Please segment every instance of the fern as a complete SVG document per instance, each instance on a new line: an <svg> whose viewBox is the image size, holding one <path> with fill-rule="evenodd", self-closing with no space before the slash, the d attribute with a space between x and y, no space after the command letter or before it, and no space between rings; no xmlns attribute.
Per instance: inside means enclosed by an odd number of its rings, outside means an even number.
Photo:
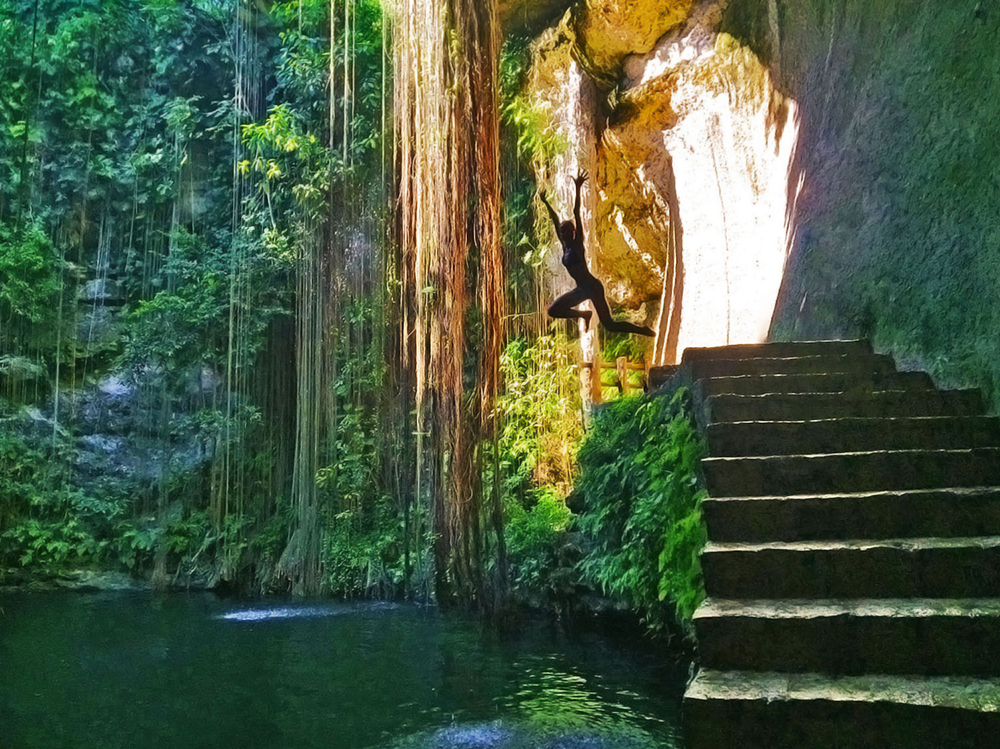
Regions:
<svg viewBox="0 0 1000 749"><path fill-rule="evenodd" d="M698 556L707 539L699 505L705 493L700 487L698 466L705 447L687 408L687 393L683 390L670 399L642 396L619 400L596 414L594 427L580 451L581 476L578 487L585 503L577 525L593 542L593 548L580 564L584 578L610 596L638 610L650 628L661 631L674 622L690 637L692 615L705 596Z"/></svg>

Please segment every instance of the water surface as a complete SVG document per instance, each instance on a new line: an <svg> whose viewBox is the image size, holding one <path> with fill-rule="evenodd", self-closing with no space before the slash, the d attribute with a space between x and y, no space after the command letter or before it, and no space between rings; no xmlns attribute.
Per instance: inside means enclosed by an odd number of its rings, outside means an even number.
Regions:
<svg viewBox="0 0 1000 749"><path fill-rule="evenodd" d="M684 674L636 644L592 633L567 634L550 622L531 622L508 636L485 631L473 621L417 606L380 604L233 603L209 595L91 594L44 593L0 596L0 746L4 749L156 749L206 747L250 749L638 749L678 746L678 714Z"/></svg>

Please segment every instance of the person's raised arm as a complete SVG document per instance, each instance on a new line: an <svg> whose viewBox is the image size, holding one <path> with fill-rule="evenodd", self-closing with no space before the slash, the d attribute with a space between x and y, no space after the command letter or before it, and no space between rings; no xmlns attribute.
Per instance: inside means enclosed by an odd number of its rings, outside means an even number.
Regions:
<svg viewBox="0 0 1000 749"><path fill-rule="evenodd" d="M559 216L552 207L548 199L547 192L543 191L541 194L541 199L547 209L551 219L558 234L561 223L561 220Z"/></svg>
<svg viewBox="0 0 1000 749"><path fill-rule="evenodd" d="M588 172L584 169L575 179L576 189L576 198L574 212L577 228L577 236L583 238L583 226L581 214L581 202L582 188L589 178Z"/></svg>

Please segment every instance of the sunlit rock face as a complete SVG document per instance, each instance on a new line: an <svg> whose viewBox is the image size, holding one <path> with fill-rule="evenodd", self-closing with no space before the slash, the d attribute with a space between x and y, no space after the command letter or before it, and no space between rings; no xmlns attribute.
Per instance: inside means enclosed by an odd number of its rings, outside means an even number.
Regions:
<svg viewBox="0 0 1000 749"><path fill-rule="evenodd" d="M573 17L536 46L534 93L550 104L554 128L572 144L569 155L539 176L541 184L559 183L565 191L576 168L589 168L595 178L590 198L588 235L592 270L604 281L611 305L634 321L649 324L659 331L654 357L657 364L675 363L685 348L765 341L782 280L787 248L786 215L798 188L787 178L798 134L796 104L777 91L768 69L749 48L719 30L727 2L688 3L603 3L594 1L576 6ZM619 93L608 103L587 62L620 69ZM644 28L641 38L628 30ZM650 29L660 30L651 44ZM638 52L625 58L623 50Z"/></svg>
<svg viewBox="0 0 1000 749"><path fill-rule="evenodd" d="M695 0L581 0L574 6L573 21L578 36L581 55L593 75L613 83L625 58L632 54L644 54L650 51L669 30L686 21Z"/></svg>
<svg viewBox="0 0 1000 749"><path fill-rule="evenodd" d="M787 249L786 216L789 200L788 168L797 142L797 106L776 90L769 71L755 55L728 35L714 33L720 19L721 3L702 7L687 27L663 39L649 55L631 58L625 66L628 82L623 119L611 128L601 143L632 162L645 191L654 195L659 206L675 200L675 237L663 236L663 245L676 244L674 286L664 288L664 307L660 322L659 363L672 363L685 348L763 341L767 337L782 278ZM641 226L662 225L661 210L654 210ZM610 183L607 188L611 203L621 203ZM622 184L623 199L635 194L633 187ZM667 342L671 320L675 341ZM612 221L602 223L610 233Z"/></svg>
<svg viewBox="0 0 1000 749"><path fill-rule="evenodd" d="M1000 123L995 107L1000 94L1000 9L982 0L916 4L909 0L683 0L578 0L569 17L570 51L548 60L543 46L535 63L548 69L544 83L559 90L538 89L551 102L591 87L594 109L578 96L578 112L553 126L573 141L590 144L573 158L595 175L588 249L592 266L605 283L617 312L658 327L657 362L672 362L686 347L790 338L872 337L876 347L930 369L943 383L984 386L1000 410L1000 262L998 221ZM538 170L542 185L553 176L550 170Z"/></svg>
<svg viewBox="0 0 1000 749"><path fill-rule="evenodd" d="M643 247L638 249L637 240L626 233L607 232L607 221L621 222L625 212L645 213L650 203L642 200L638 184L633 192L617 195L624 200L617 209L611 209L604 185L609 180L628 180L630 165L599 149L598 132L606 122L598 89L579 61L576 31L571 19L565 18L558 26L546 30L533 45L534 60L528 86L530 98L545 112L551 128L551 137L560 143L559 154L549 163L539 165L539 184L547 187L554 206L566 220L572 218L574 195L573 178L583 169L590 170L591 180L583 194L582 213L591 269L605 282L612 305L636 311L648 302L658 303L663 283L664 249L658 240L639 234ZM556 237L544 207L539 204L536 209L543 237L548 237L551 249L543 264L544 284L552 298L573 288L572 281L562 266Z"/></svg>

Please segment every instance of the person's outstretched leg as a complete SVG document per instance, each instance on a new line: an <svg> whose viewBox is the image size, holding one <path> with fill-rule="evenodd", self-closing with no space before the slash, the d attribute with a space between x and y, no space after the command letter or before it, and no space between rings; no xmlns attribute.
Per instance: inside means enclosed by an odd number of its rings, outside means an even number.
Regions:
<svg viewBox="0 0 1000 749"><path fill-rule="evenodd" d="M601 324L607 331L614 332L632 334L649 337L655 337L655 333L650 327L642 327L626 322L613 320L602 284L599 288L595 288L591 298L599 317Z"/></svg>
<svg viewBox="0 0 1000 749"><path fill-rule="evenodd" d="M592 314L589 310L581 311L574 308L588 299L589 295L582 289L578 287L555 300L548 308L549 316L556 319L579 319L584 320L588 331Z"/></svg>

